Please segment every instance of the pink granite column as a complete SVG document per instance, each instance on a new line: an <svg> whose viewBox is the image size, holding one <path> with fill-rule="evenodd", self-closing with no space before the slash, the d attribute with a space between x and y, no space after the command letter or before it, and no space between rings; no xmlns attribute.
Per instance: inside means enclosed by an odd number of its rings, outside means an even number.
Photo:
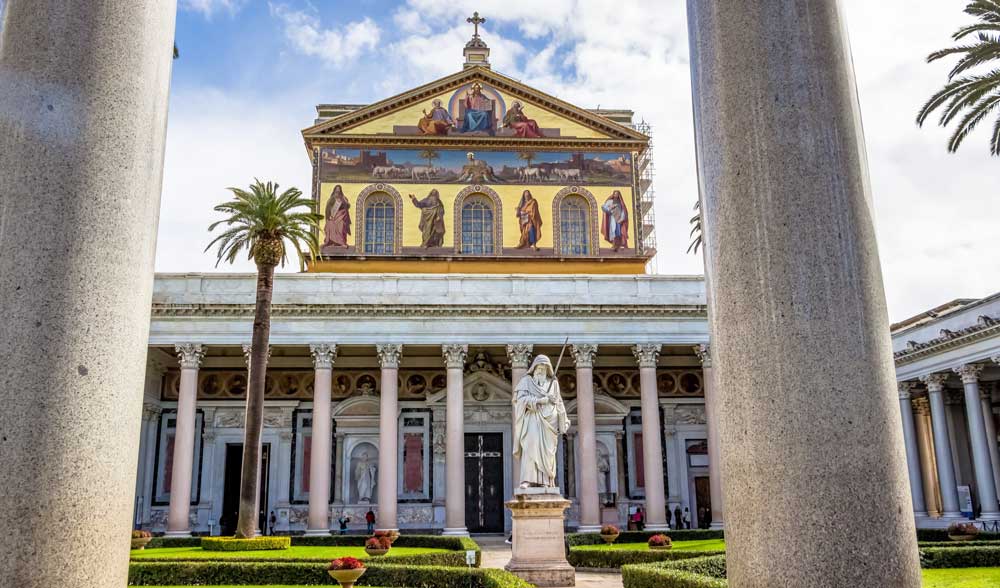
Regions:
<svg viewBox="0 0 1000 588"><path fill-rule="evenodd" d="M572 350L575 358L577 381L577 425L578 433L580 484L578 495L580 511L580 521L579 532L598 532L600 528L599 499L597 487L597 471L596 428L593 383L593 364L598 348L596 344L574 344Z"/></svg>
<svg viewBox="0 0 1000 588"><path fill-rule="evenodd" d="M446 393L446 520L442 535L469 535L465 523L465 475L464 452L464 393L463 378L464 364L467 353L467 345L443 345L443 354L447 368Z"/></svg>
<svg viewBox="0 0 1000 588"><path fill-rule="evenodd" d="M709 345L703 344L695 347L695 352L701 360L703 369L703 389L704 393L709 465L709 475L712 529L722 529L724 525L723 520L724 514L722 484L720 444L718 424L717 397L715 389L714 370Z"/></svg>
<svg viewBox="0 0 1000 588"><path fill-rule="evenodd" d="M507 344L507 353L511 363L511 388L513 397L513 391L517 384L525 375L530 364L533 348L533 344ZM519 486L522 481L520 478L520 461L517 457L512 457L512 477L511 492ZM513 428L514 416L512 411L512 417L511 424Z"/></svg>
<svg viewBox="0 0 1000 588"><path fill-rule="evenodd" d="M643 464L645 469L645 483L646 529L651 531L668 530L669 526L667 522L660 429L659 409L656 376L656 369L661 347L659 344L634 345L633 350L639 364L640 374Z"/></svg>
<svg viewBox="0 0 1000 588"><path fill-rule="evenodd" d="M381 368L379 454L377 489L378 505L376 528L380 530L397 530L397 464L398 442L398 371L402 348L400 344L381 344L376 346Z"/></svg>
<svg viewBox="0 0 1000 588"><path fill-rule="evenodd" d="M187 343L176 346L181 370L172 462L170 494L166 535L172 537L187 537L191 536L189 518L194 451L198 373L201 362L204 356L204 349L200 344Z"/></svg>
<svg viewBox="0 0 1000 588"><path fill-rule="evenodd" d="M309 515L306 536L329 536L329 502L332 443L331 408L332 376L332 366L336 356L336 345L323 343L310 345L315 369L311 443L309 492Z"/></svg>

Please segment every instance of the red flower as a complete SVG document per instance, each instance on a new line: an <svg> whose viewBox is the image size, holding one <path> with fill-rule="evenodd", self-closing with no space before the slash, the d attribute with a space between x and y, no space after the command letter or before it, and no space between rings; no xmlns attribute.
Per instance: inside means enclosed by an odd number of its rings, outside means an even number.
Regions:
<svg viewBox="0 0 1000 588"><path fill-rule="evenodd" d="M648 541L648 545L652 547L654 546L657 547L666 546L671 544L671 539L667 536L663 534L657 534L649 537Z"/></svg>
<svg viewBox="0 0 1000 588"><path fill-rule="evenodd" d="M611 524L606 524L601 529L600 534L605 535L614 535L619 534L619 530L616 526Z"/></svg>
<svg viewBox="0 0 1000 588"><path fill-rule="evenodd" d="M328 570L350 570L364 568L364 563L360 560L356 558L347 556L349 557L339 558L332 560L329 566Z"/></svg>

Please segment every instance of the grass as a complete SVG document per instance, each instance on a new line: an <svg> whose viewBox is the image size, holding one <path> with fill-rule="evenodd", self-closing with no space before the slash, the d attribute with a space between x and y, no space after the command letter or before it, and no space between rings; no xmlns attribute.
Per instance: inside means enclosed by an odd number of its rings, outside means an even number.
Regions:
<svg viewBox="0 0 1000 588"><path fill-rule="evenodd" d="M206 551L198 547L157 548L131 551L131 561L162 560L225 560L229 559L278 560L304 560L329 561L335 558L349 556L365 560L368 556L362 546L293 546L286 550L246 551ZM405 547L393 547L385 558L397 556L444 552L449 550L437 548Z"/></svg>
<svg viewBox="0 0 1000 588"><path fill-rule="evenodd" d="M725 551L725 543L723 539L710 539L705 540L673 541L672 551ZM641 543L616 543L609 545L605 544L573 546L573 550L626 550L649 551L648 543L643 542Z"/></svg>
<svg viewBox="0 0 1000 588"><path fill-rule="evenodd" d="M951 568L922 570L923 578L923 588L992 588L1000 585L1000 567L993 567L989 568Z"/></svg>

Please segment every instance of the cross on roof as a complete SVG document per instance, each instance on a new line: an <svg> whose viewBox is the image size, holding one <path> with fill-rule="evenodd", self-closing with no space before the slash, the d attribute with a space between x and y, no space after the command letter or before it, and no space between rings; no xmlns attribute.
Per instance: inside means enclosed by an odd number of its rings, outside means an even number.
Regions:
<svg viewBox="0 0 1000 588"><path fill-rule="evenodd" d="M486 19L479 16L478 11L476 11L471 18L467 18L467 22L474 24L474 38L479 38L478 32L478 28L479 24L486 22Z"/></svg>

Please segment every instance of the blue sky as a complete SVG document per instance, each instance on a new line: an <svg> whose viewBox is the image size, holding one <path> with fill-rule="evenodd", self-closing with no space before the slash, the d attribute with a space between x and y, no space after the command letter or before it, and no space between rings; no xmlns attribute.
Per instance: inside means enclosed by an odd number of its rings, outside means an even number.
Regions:
<svg viewBox="0 0 1000 588"><path fill-rule="evenodd" d="M299 131L314 122L316 103L368 103L459 70L471 27L464 19L477 9L488 21L480 28L495 69L579 106L630 108L653 125L658 255L652 271L663 274L701 274L701 256L685 254L691 209L696 197L685 8L683 0L354 0L179 0L176 36L182 56L174 65L157 258L158 271L212 271L216 261L203 251L214 204L226 197L225 186L249 184L256 176L309 190L310 169ZM1000 258L995 252L1000 200L991 196L1000 182L1000 167L986 155L986 135L976 132L956 156L945 153L946 131L916 128L913 119L919 106L943 81L950 64L924 64L926 54L949 44L949 34L966 21L960 0L920 3L921 10L913 10L913 0L843 0L852 46L866 136L880 250L891 317L895 321L953 298L984 296L997 290ZM234 269L251 271L249 263Z"/></svg>

